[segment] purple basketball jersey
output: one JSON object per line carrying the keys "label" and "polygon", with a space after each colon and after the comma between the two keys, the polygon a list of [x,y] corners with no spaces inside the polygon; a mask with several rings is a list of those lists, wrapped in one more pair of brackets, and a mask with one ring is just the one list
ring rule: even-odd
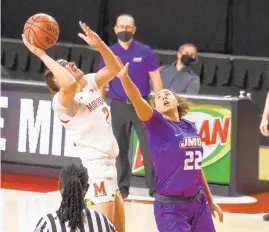
{"label": "purple basketball jersey", "polygon": [[147,132],[148,138],[148,142],[154,166],[155,172],[156,193],[168,196],[178,196],[182,195],[187,196],[193,196],[200,190],[204,188],[204,186],[201,180],[201,168],[203,152],[202,143],[197,130],[193,123],[183,119],[179,122],[174,122],[165,118],[158,112],[154,110],[152,118],[148,121],[144,122]]}

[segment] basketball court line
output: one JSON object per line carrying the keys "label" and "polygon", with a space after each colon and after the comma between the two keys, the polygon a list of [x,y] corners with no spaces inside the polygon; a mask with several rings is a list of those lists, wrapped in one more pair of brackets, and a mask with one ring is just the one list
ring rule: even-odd
{"label": "basketball court line", "polygon": [[[250,196],[226,197],[214,196],[215,202],[219,204],[224,212],[235,213],[242,213],[251,214],[264,213],[269,212],[269,192],[265,193],[261,193]],[[53,194],[54,191],[58,192],[58,178],[50,178],[33,176],[1,173],[1,185],[3,189],[9,189],[42,193]],[[131,187],[130,191],[130,195],[126,202],[140,203],[145,204],[152,204],[154,199],[148,196],[148,189],[142,188],[137,188]]]}
{"label": "basketball court line", "polygon": [[[216,203],[220,205],[220,206],[224,212],[234,213],[247,214],[261,214],[269,212],[269,193],[261,193],[251,197],[250,196],[230,197],[225,197],[213,196]],[[18,193],[20,193],[20,198],[30,198],[32,199],[37,198],[50,197],[57,196],[58,199],[59,195],[59,190],[46,193],[34,192],[29,192],[19,191],[13,190],[1,189],[3,200],[7,201],[5,202],[11,201],[15,198],[18,198]],[[128,199],[124,202],[131,203],[135,203],[151,205],[153,204],[154,198],[144,196],[134,195],[129,195]]]}
{"label": "basketball court line", "polygon": [[[3,200],[12,200],[8,203],[4,201],[5,206],[4,225],[5,229],[3,231],[9,232],[18,231],[17,228],[23,224],[29,225],[32,229],[31,223],[37,221],[36,214],[42,213],[39,211],[43,211],[46,213],[52,210],[43,209],[47,207],[52,208],[57,208],[59,204],[61,196],[60,197],[59,191],[55,191],[47,193],[28,192],[24,191],[1,189],[4,196]],[[149,231],[153,232],[158,231],[156,225],[154,218],[154,213],[152,203],[152,198],[131,195],[130,198],[136,199],[150,199],[152,204],[138,204],[131,202],[125,202],[126,224],[126,231],[131,232],[139,231],[144,232]],[[217,232],[224,232],[230,231],[239,232],[249,232],[254,231],[267,232],[269,228],[269,223],[262,220],[263,213],[253,214],[231,213],[224,213],[224,223],[218,222],[218,219],[213,219]],[[23,215],[19,214],[18,212],[22,213]],[[243,199],[247,199],[244,196]]]}
{"label": "basketball court line", "polygon": [[[255,194],[251,196],[247,196],[229,197],[213,196],[213,197],[216,203],[222,208],[223,212],[235,213],[246,214],[260,214],[269,212],[269,192],[267,192],[263,193]],[[128,199],[126,199],[126,202],[135,203],[149,204],[153,204],[154,199],[150,197],[147,197],[139,195],[129,195]]]}

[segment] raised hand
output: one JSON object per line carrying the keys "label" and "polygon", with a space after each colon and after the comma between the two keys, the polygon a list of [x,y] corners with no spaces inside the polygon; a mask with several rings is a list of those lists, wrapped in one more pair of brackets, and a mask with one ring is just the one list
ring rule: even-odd
{"label": "raised hand", "polygon": [[24,34],[22,34],[22,38],[25,45],[32,53],[39,57],[45,54],[45,51],[40,48],[36,47],[33,42],[33,38],[31,36],[30,38],[30,42],[27,40]]}
{"label": "raised hand", "polygon": [[81,38],[89,45],[97,48],[102,42],[101,38],[93,31],[84,23],[83,23],[80,21],[79,23],[81,28],[85,34],[80,33],[77,35]]}

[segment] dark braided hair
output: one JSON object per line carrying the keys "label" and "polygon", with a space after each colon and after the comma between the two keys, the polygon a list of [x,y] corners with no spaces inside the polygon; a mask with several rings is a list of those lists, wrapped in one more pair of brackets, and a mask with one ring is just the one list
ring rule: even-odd
{"label": "dark braided hair", "polygon": [[61,172],[60,177],[60,185],[62,196],[62,201],[59,209],[57,212],[57,214],[61,223],[69,222],[68,225],[72,232],[76,231],[77,228],[81,228],[83,226],[83,222],[84,218],[82,210],[83,210],[85,206],[84,199],[85,193],[84,191],[85,187],[88,183],[88,178],[89,180],[87,169],[81,164],[79,165],[73,164],[64,167]]}

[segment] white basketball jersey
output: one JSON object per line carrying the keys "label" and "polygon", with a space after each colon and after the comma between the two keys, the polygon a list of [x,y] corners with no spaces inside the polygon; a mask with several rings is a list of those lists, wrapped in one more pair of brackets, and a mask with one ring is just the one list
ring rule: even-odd
{"label": "white basketball jersey", "polygon": [[113,133],[111,123],[111,118],[110,111],[107,104],[101,97],[98,91],[94,76],[96,74],[88,74],[83,77],[87,84],[82,90],[82,92],[76,93],[72,105],[68,108],[66,108],[59,103],[59,93],[56,94],[53,99],[53,108],[68,133],[72,136],[76,149],[79,154],[75,154],[84,159],[93,160],[103,158],[113,158],[117,156],[119,151],[118,145]]}

